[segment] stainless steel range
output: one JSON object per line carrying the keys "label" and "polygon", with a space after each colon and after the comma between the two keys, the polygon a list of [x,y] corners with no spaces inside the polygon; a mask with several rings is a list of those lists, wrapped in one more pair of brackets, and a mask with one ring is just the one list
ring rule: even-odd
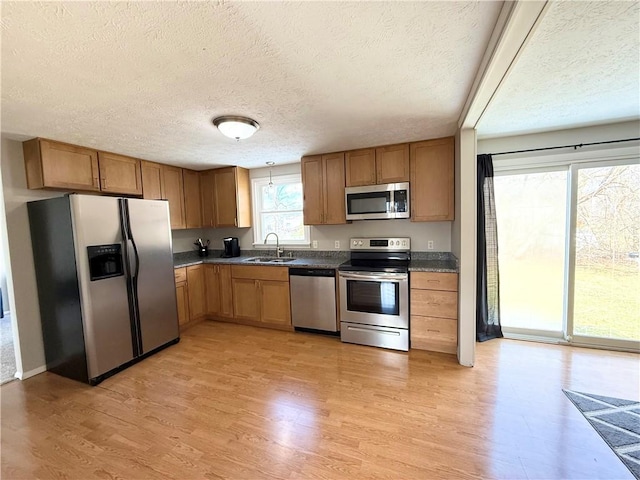
{"label": "stainless steel range", "polygon": [[377,238],[351,238],[350,243],[351,251],[350,260],[339,266],[339,279],[341,334],[341,341],[399,350],[409,351],[409,308],[408,269],[410,258],[410,237]]}

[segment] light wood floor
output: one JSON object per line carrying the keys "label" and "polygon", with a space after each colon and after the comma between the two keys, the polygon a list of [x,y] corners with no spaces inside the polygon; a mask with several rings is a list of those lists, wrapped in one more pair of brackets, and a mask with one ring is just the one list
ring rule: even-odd
{"label": "light wood floor", "polygon": [[473,478],[632,478],[628,471],[562,392],[561,388],[632,399],[640,398],[638,355],[501,340],[478,344],[476,368],[459,367],[453,356],[416,351],[408,354],[340,343],[338,339],[306,334],[275,331],[207,321],[185,332],[181,342],[92,388],[49,373],[1,386],[2,405],[1,478],[153,479],[372,478],[406,479]]}

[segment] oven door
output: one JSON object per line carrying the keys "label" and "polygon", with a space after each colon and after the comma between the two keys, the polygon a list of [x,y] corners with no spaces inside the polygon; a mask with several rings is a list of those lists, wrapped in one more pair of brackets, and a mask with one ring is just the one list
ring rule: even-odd
{"label": "oven door", "polygon": [[397,328],[408,328],[409,323],[408,314],[408,273],[362,272],[344,271],[339,273],[340,305],[341,321],[346,322]]}

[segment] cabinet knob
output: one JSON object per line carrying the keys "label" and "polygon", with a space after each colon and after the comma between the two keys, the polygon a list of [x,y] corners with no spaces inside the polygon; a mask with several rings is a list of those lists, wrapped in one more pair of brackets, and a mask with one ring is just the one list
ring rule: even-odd
{"label": "cabinet knob", "polygon": [[238,227],[237,226],[237,218],[238,217],[234,218],[234,226]]}

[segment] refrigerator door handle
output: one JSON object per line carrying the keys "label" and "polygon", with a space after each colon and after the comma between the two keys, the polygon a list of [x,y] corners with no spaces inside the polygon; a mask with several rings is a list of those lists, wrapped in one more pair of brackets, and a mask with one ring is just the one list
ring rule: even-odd
{"label": "refrigerator door handle", "polygon": [[[133,238],[130,222],[127,199],[119,199],[121,219],[122,235],[125,242],[125,263],[127,271],[127,279],[128,291],[130,302],[130,315],[134,357],[142,355],[143,351],[142,340],[140,330],[140,318],[138,299],[138,284],[139,262],[139,256],[137,247]],[[130,245],[133,252],[133,259],[136,264],[132,267],[131,262]]]}

